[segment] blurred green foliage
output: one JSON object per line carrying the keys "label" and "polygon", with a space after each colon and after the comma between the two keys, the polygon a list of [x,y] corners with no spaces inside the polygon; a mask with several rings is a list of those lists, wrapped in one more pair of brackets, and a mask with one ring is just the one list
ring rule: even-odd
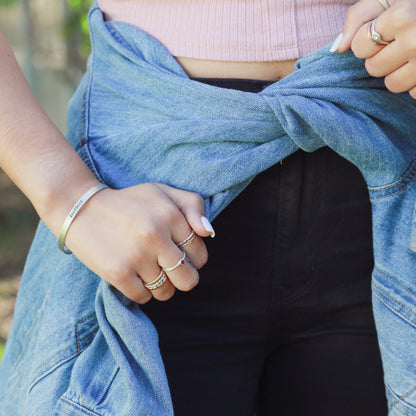
{"label": "blurred green foliage", "polygon": [[3,6],[8,6],[18,1],[19,0],[0,0],[0,7]]}
{"label": "blurred green foliage", "polygon": [[[89,34],[87,18],[88,12],[93,0],[64,0],[65,10],[65,19],[63,23],[63,34],[68,46],[68,52],[69,58],[72,64],[79,67],[83,70],[85,65],[85,62],[89,54],[90,50]],[[10,6],[22,0],[0,0],[0,7],[5,6]]]}
{"label": "blurred green foliage", "polygon": [[88,12],[93,0],[67,0],[66,2],[68,14],[67,12],[64,28],[64,34],[70,49],[70,59],[84,67],[84,63],[87,58],[90,51],[89,32],[87,18]]}

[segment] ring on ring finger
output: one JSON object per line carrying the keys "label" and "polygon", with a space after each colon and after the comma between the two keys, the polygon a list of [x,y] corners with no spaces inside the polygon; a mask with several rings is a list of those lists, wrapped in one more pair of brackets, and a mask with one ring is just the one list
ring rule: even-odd
{"label": "ring on ring finger", "polygon": [[187,253],[183,252],[183,256],[182,257],[174,266],[166,268],[162,268],[162,271],[166,273],[170,272],[181,266],[185,264],[186,254]]}
{"label": "ring on ring finger", "polygon": [[162,269],[160,273],[157,278],[152,281],[145,284],[144,285],[147,289],[151,290],[155,290],[164,284],[167,279],[167,277],[166,272]]}
{"label": "ring on ring finger", "polygon": [[368,35],[371,40],[380,45],[386,45],[390,43],[390,41],[387,41],[383,40],[381,35],[375,29],[375,25],[377,18],[368,23]]}

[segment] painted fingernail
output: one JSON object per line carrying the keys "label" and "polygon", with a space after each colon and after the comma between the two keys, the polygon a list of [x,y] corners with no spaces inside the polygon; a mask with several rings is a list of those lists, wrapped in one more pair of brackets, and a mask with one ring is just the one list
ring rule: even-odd
{"label": "painted fingernail", "polygon": [[343,35],[341,32],[336,39],[334,41],[329,51],[332,53],[336,51],[342,41],[343,37]]}
{"label": "painted fingernail", "polygon": [[205,229],[206,230],[211,233],[210,234],[211,238],[214,238],[215,236],[215,232],[211,224],[208,219],[204,216],[201,217],[201,222]]}

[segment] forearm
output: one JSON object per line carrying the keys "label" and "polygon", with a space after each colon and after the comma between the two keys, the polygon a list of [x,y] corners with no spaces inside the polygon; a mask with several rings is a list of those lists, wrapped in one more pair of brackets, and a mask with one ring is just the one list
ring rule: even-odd
{"label": "forearm", "polygon": [[6,172],[32,203],[40,216],[53,232],[57,235],[64,219],[74,203],[86,190],[98,182],[66,140],[45,114],[27,84],[10,48],[1,32],[0,33],[0,167]]}

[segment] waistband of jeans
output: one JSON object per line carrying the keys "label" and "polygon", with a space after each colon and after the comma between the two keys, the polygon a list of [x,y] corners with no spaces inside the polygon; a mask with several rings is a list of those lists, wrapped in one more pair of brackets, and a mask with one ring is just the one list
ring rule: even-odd
{"label": "waistband of jeans", "polygon": [[261,80],[245,79],[223,78],[191,78],[192,80],[214,86],[227,89],[233,89],[242,91],[247,92],[257,93],[263,90],[263,89],[276,82],[276,81]]}

